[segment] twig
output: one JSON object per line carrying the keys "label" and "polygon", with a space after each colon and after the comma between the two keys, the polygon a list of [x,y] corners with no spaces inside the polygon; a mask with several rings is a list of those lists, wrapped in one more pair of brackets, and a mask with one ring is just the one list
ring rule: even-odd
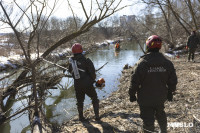
{"label": "twig", "polygon": [[29,105],[31,106],[26,107],[23,109],[19,111],[8,117],[5,119],[7,120],[25,111],[30,108],[35,107],[33,105]]}
{"label": "twig", "polygon": [[108,65],[108,62],[105,63],[105,64],[96,70],[95,69],[96,72],[103,68],[107,63]]}
{"label": "twig", "polygon": [[55,63],[49,61],[43,58],[42,59],[42,60],[49,63],[54,65],[63,69],[67,70],[69,69],[62,66]]}
{"label": "twig", "polygon": [[[140,47],[144,54],[146,54],[146,53],[143,48],[141,44],[140,45],[140,41],[136,35],[135,36],[136,40],[138,43]],[[128,31],[133,35],[133,34],[128,27]],[[137,34],[141,36],[139,33],[134,30],[136,34]],[[129,26],[127,22],[128,21],[125,21],[127,26]]]}
{"label": "twig", "polygon": [[200,123],[200,119],[198,119],[193,113],[193,118],[199,123]]}
{"label": "twig", "polygon": [[8,78],[18,72],[16,71],[0,79],[0,81],[4,80],[4,79]]}
{"label": "twig", "polygon": [[[47,60],[43,58],[42,59],[42,60],[49,63],[54,65],[63,69],[67,70],[69,69],[62,66]],[[96,70],[95,69],[96,72],[103,68],[108,62],[105,63],[105,64]],[[64,75],[67,77],[72,77],[69,75]]]}

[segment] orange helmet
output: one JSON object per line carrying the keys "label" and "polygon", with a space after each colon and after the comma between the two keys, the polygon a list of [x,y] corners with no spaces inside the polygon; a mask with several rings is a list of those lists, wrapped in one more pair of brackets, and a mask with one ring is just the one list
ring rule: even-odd
{"label": "orange helmet", "polygon": [[162,43],[162,41],[160,37],[156,35],[153,35],[149,37],[146,41],[146,45],[147,49],[152,49],[156,48],[161,49]]}
{"label": "orange helmet", "polygon": [[72,47],[72,52],[73,54],[82,53],[83,51],[82,47],[80,43],[75,43]]}

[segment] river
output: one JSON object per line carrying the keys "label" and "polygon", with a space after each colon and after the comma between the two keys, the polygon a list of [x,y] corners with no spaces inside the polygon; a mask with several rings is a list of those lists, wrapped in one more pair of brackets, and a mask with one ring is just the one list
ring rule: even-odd
{"label": "river", "polygon": [[[125,64],[134,65],[142,54],[143,54],[138,44],[128,42],[130,43],[121,43],[121,51],[115,52],[113,43],[109,46],[103,47],[99,49],[95,52],[86,56],[93,61],[95,68],[97,69],[104,65],[107,61],[108,63],[101,70],[97,72],[97,79],[101,77],[105,79],[105,86],[102,90],[96,89],[98,96],[100,100],[105,98],[109,96],[112,92],[118,89],[119,82],[118,80],[120,77],[122,69]],[[46,113],[47,117],[52,123],[59,124],[72,118],[73,116],[78,114],[76,107],[75,92],[73,86],[73,80],[70,78],[63,78],[60,84],[63,86],[57,86],[59,89],[49,91],[50,97],[45,101]],[[0,126],[2,133],[16,133],[25,132],[29,133],[30,131],[28,116],[28,114],[24,114],[17,119]],[[84,108],[86,109],[91,106],[91,100],[86,95],[84,103]],[[11,108],[12,111],[16,109],[24,103],[20,101],[16,101]]]}

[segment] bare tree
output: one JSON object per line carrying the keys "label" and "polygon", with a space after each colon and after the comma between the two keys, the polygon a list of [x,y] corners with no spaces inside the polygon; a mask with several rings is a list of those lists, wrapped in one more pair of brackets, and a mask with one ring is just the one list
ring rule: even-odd
{"label": "bare tree", "polygon": [[195,12],[194,12],[191,0],[184,0],[187,5],[189,9],[190,15],[191,13],[192,20],[194,24],[196,31],[198,28],[198,26],[196,20]]}
{"label": "bare tree", "polygon": [[[176,0],[167,0],[163,1],[157,0],[142,0],[142,2],[146,4],[148,8],[146,8],[146,10],[149,8],[154,11],[154,16],[156,15],[157,17],[151,17],[151,19],[152,23],[153,22],[153,27],[148,24],[146,24],[142,23],[145,28],[153,33],[156,33],[162,36],[163,40],[169,44],[173,45],[177,43],[177,41],[181,38],[187,39],[186,38],[189,33],[190,35],[190,31],[194,26],[196,30],[199,22],[198,23],[198,19],[196,19],[199,14],[198,8],[195,6],[200,3],[196,0],[192,1],[188,0],[181,1],[181,0],[174,1]],[[150,15],[151,12],[147,12],[147,16]],[[163,20],[161,18],[162,16],[165,21],[161,21]],[[164,35],[168,32],[168,36]],[[166,32],[163,32],[164,29],[166,29]],[[162,31],[161,30],[163,31],[159,33],[158,31]],[[162,13],[162,15],[158,14]],[[156,21],[152,21],[152,20],[154,20]],[[159,9],[161,10],[156,10]],[[165,27],[163,26],[166,25]]]}
{"label": "bare tree", "polygon": [[[44,73],[46,70],[41,70],[43,61],[50,53],[64,44],[89,31],[90,28],[99,22],[106,18],[107,18],[116,12],[126,7],[126,6],[121,7],[120,4],[123,0],[92,0],[89,2],[90,6],[86,8],[86,3],[80,0],[79,4],[84,14],[84,18],[82,23],[79,23],[70,1],[68,0],[68,6],[71,10],[71,16],[73,16],[73,22],[75,25],[75,30],[67,31],[70,29],[64,29],[63,35],[50,45],[46,45],[46,49],[43,49],[44,52],[41,55],[41,48],[43,48],[41,42],[43,35],[44,32],[48,32],[48,21],[58,2],[58,0],[54,1],[53,5],[50,5],[47,0],[23,1],[25,3],[23,5],[19,3],[15,0],[10,3],[6,2],[6,0],[1,0],[0,5],[2,12],[2,17],[1,21],[9,26],[13,31],[16,37],[19,46],[23,52],[25,59],[25,63],[24,70],[12,84],[4,88],[3,96],[2,100],[6,97],[14,94],[21,89],[26,86],[31,86],[32,95],[30,98],[34,100],[34,103],[30,103],[29,106],[25,107],[13,115],[11,115],[12,117],[26,110],[31,108],[35,109],[33,114],[40,118],[43,117],[38,113],[42,112],[41,107],[41,103],[40,99],[42,99],[40,94],[42,93],[41,90],[44,89],[48,89],[52,86],[59,82],[59,81],[63,76],[63,74],[52,76],[54,77],[48,75],[49,72]],[[57,25],[56,30],[60,28],[59,24],[52,17],[52,23],[54,26]],[[37,54],[35,59],[31,54],[36,52]],[[45,83],[45,88],[41,88]],[[7,117],[6,120],[10,119],[11,117]],[[50,11],[47,13],[46,11]],[[55,81],[53,80],[58,79]],[[97,5],[97,7],[94,6]]]}
{"label": "bare tree", "polygon": [[[171,44],[175,43],[174,42],[173,35],[172,33],[170,24],[168,19],[169,19],[167,16],[167,15],[160,1],[158,0],[156,0],[159,6],[159,7],[162,12],[166,22],[168,34],[169,34],[170,41],[173,42]],[[168,13],[169,15],[169,12]]]}

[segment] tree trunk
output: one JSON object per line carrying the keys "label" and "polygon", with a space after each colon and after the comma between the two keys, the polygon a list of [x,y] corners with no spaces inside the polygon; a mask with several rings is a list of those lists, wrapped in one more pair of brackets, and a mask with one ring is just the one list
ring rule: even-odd
{"label": "tree trunk", "polygon": [[190,33],[184,25],[180,20],[178,16],[177,15],[177,14],[174,10],[171,4],[170,0],[167,0],[168,4],[169,4],[169,8],[170,8],[174,16],[179,23],[185,30],[187,34],[191,34]]}
{"label": "tree trunk", "polygon": [[192,7],[191,0],[187,0],[188,4],[187,4],[190,11],[191,17],[192,15],[192,20],[194,24],[196,31],[198,28],[196,21],[195,15]]}
{"label": "tree trunk", "polygon": [[[170,39],[170,43],[171,41],[174,45],[174,41],[171,29],[168,18],[159,0],[157,0],[157,1],[162,12],[164,16],[166,24],[167,24],[167,29]],[[169,16],[169,11],[168,14]]]}

